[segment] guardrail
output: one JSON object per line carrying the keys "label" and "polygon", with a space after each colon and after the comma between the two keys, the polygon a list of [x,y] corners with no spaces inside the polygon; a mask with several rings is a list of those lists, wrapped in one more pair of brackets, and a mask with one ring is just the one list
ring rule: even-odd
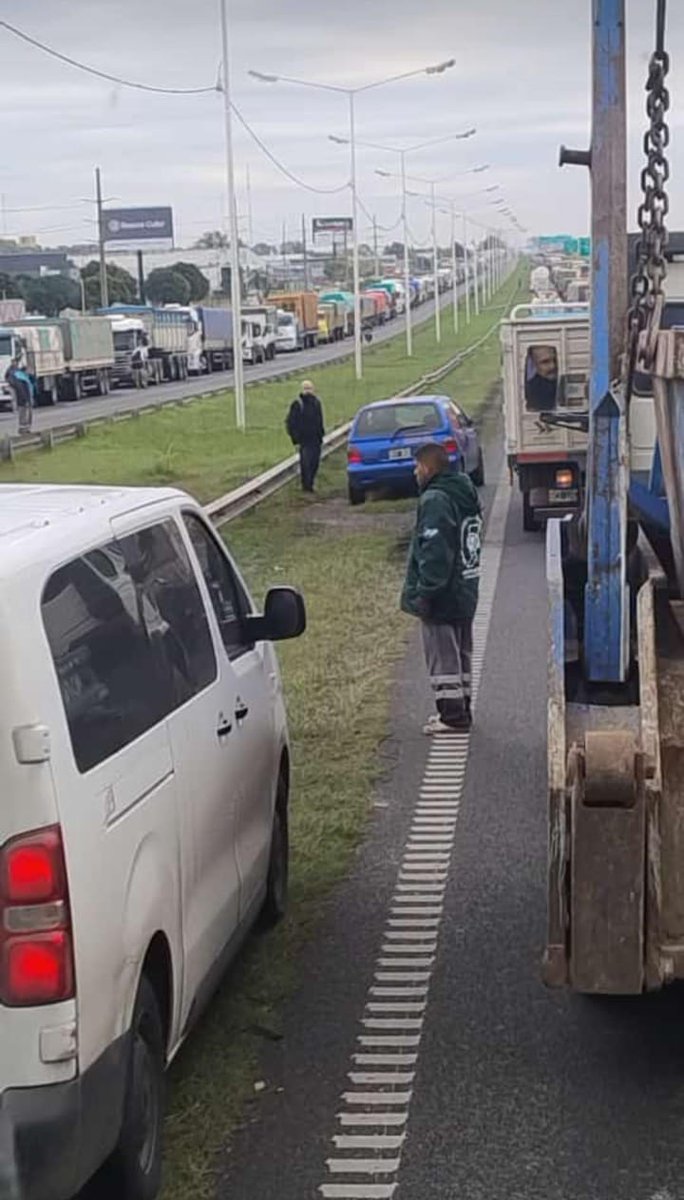
{"label": "guardrail", "polygon": [[[299,456],[294,454],[263,473],[207,505],[205,511],[214,524],[218,527],[237,518],[283,487],[291,480],[297,477],[299,465]],[[456,369],[483,345],[492,335],[501,322],[497,319],[480,339],[455,355],[437,369],[422,376],[420,380],[394,394],[399,398],[414,394],[436,383]],[[327,457],[345,444],[351,427],[351,422],[347,422],[330,432],[324,439],[321,457]],[[507,309],[509,304],[504,304],[503,308]]]}

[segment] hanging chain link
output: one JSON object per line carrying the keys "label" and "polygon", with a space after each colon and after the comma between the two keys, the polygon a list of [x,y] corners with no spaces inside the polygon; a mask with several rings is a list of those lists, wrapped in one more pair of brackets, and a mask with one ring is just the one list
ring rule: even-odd
{"label": "hanging chain link", "polygon": [[640,233],[636,270],[631,280],[631,306],[629,316],[629,367],[627,392],[631,394],[634,374],[639,365],[649,369],[653,363],[664,303],[664,281],[667,271],[665,253],[668,237],[665,221],[669,211],[669,201],[666,188],[670,172],[666,151],[670,138],[666,117],[670,104],[670,95],[666,83],[671,61],[665,49],[666,0],[657,0],[656,48],[651,58],[646,86],[647,97],[646,108],[649,124],[644,137],[646,164],[641,173],[642,200],[637,217]]}

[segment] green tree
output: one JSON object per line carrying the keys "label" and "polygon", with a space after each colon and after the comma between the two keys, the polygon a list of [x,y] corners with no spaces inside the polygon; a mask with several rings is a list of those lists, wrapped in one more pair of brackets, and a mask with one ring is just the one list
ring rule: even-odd
{"label": "green tree", "polygon": [[190,303],[198,303],[205,299],[209,292],[210,288],[209,282],[201,270],[195,264],[183,262],[179,262],[170,267],[171,270],[180,274],[186,279],[190,290],[189,295],[189,299]]}
{"label": "green tree", "polygon": [[224,233],[215,229],[214,231],[207,231],[201,235],[195,244],[195,248],[200,249],[224,249],[228,247],[229,243],[228,239]]}
{"label": "green tree", "polygon": [[0,272],[0,298],[8,299],[13,298],[22,298],[23,294],[21,285],[16,276],[4,272]]}
{"label": "green tree", "polygon": [[185,275],[170,266],[169,268],[156,268],[151,272],[146,281],[145,287],[147,298],[156,303],[174,303],[185,305],[190,301],[190,285]]}
{"label": "green tree", "polygon": [[58,316],[64,308],[80,308],[81,296],[79,285],[70,278],[63,275],[48,275],[43,277],[20,276],[17,281],[30,312],[52,317]]}
{"label": "green tree", "polygon": [[[131,274],[116,264],[107,263],[106,268],[109,298],[110,304],[134,304],[138,299],[137,283]],[[93,260],[84,267],[81,272],[85,288],[86,305],[90,309],[94,309],[102,305],[100,286],[100,270],[98,261]]]}

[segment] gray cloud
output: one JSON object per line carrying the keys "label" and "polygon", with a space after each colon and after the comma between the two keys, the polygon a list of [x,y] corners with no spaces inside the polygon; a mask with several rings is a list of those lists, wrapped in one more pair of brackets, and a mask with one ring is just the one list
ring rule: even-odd
{"label": "gray cloud", "polygon": [[[353,87],[454,55],[458,66],[441,77],[414,79],[366,94],[358,102],[359,138],[403,145],[477,125],[478,137],[423,151],[412,160],[412,174],[456,179],[443,190],[462,197],[481,222],[494,221],[496,214],[473,189],[499,181],[522,221],[534,230],[584,232],[588,222],[588,180],[581,170],[557,170],[558,142],[584,146],[589,138],[590,0],[349,0],[336,6],[304,0],[231,0],[231,53],[235,100],[261,137],[292,171],[319,188],[333,188],[348,179],[348,154],[328,140],[328,133],[347,134],[345,98],[286,85],[261,85],[248,78],[248,68]],[[75,205],[39,213],[5,213],[8,233],[53,229],[46,242],[88,237],[93,211],[77,199],[92,192],[92,167],[101,165],[108,193],[130,203],[172,202],[182,240],[221,220],[226,204],[220,96],[159,97],[114,87],[51,60],[0,30],[0,100],[3,151],[0,184],[7,210],[36,204]],[[166,86],[200,86],[216,80],[220,49],[217,0],[3,0],[3,16],[33,35],[103,70]],[[238,126],[235,138],[241,212],[245,210],[245,167],[250,165],[255,237],[278,239],[284,220],[293,234],[302,214],[348,211],[349,193],[326,197],[298,189],[277,172]],[[646,60],[653,39],[651,5],[628,0],[631,211],[635,211]],[[359,149],[359,179],[365,205],[387,226],[398,216],[397,184],[376,176],[375,168],[392,169],[394,156]],[[681,138],[673,137],[672,225],[684,221]],[[684,22],[672,9],[670,39],[674,64],[684,53]],[[430,213],[422,200],[411,201],[411,224],[418,236],[426,234]],[[457,176],[482,161],[493,164],[489,176]]]}

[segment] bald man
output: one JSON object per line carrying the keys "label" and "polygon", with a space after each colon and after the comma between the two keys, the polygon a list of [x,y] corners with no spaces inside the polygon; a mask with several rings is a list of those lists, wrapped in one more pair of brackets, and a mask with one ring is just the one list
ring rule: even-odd
{"label": "bald man", "polygon": [[286,422],[286,429],[294,445],[299,448],[301,485],[304,492],[313,493],[316,476],[319,468],[324,432],[324,423],[322,405],[314,390],[313,383],[307,379],[301,385],[299,396],[291,405]]}

